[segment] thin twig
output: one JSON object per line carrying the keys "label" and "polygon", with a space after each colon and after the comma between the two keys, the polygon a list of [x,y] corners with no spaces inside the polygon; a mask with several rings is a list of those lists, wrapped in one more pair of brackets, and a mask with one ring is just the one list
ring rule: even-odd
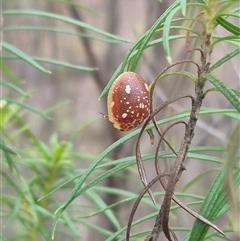
{"label": "thin twig", "polygon": [[[155,116],[158,113],[167,106],[172,103],[181,99],[185,98],[189,98],[193,99],[194,98],[190,95],[183,94],[185,95],[180,95],[180,96],[168,101],[167,101],[154,110],[148,117],[145,121],[138,136],[135,149],[136,162],[138,169],[138,173],[139,171],[140,178],[144,186],[147,186],[148,184],[148,183],[144,166],[142,161],[140,147],[140,143],[141,137],[146,127],[149,123]],[[154,204],[156,204],[154,197],[150,189],[149,188],[148,192]]]}
{"label": "thin twig", "polygon": [[165,176],[169,176],[169,174],[165,173],[165,174],[163,173],[157,176],[146,185],[143,190],[139,195],[137,199],[134,204],[130,214],[127,227],[126,236],[126,241],[129,241],[130,236],[130,232],[134,215],[144,195],[148,192],[152,185],[158,181],[160,179]]}

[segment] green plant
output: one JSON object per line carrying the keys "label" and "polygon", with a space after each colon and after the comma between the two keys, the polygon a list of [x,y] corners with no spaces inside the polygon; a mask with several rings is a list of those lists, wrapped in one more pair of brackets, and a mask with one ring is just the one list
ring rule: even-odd
{"label": "green plant", "polygon": [[[20,82],[4,61],[20,59],[46,74],[51,72],[38,63],[60,65],[66,69],[95,72],[96,68],[83,67],[54,59],[30,56],[11,44],[4,41],[3,48],[14,55],[4,54],[2,66],[3,72],[10,81],[2,81],[1,84],[7,88],[8,97],[4,97],[1,103],[1,148],[3,152],[3,169],[1,173],[4,183],[3,189],[7,193],[1,197],[5,208],[3,215],[6,220],[6,226],[16,225],[17,229],[14,237],[2,236],[3,240],[13,239],[20,240],[49,240],[53,237],[57,240],[79,240],[79,236],[86,239],[84,232],[79,234],[77,227],[83,227],[96,233],[97,240],[126,240],[126,232],[128,240],[156,240],[161,230],[164,234],[161,239],[176,240],[177,236],[182,240],[227,240],[234,239],[237,228],[234,224],[234,212],[239,206],[239,197],[235,194],[240,184],[239,147],[239,90],[230,87],[227,80],[223,80],[217,71],[236,60],[240,53],[239,42],[240,28],[233,22],[239,19],[237,1],[212,1],[193,2],[176,1],[168,7],[152,26],[134,43],[72,18],[50,12],[35,10],[4,10],[3,16],[28,15],[59,20],[77,27],[86,29],[101,35],[101,39],[95,37],[93,39],[112,43],[121,42],[132,44],[130,49],[104,89],[99,99],[104,98],[114,81],[123,71],[139,71],[145,54],[148,50],[162,45],[169,65],[165,68],[158,67],[158,73],[150,83],[150,92],[152,101],[150,116],[142,127],[124,135],[110,145],[99,155],[95,156],[90,151],[86,153],[74,145],[74,137],[85,128],[91,134],[91,123],[76,129],[66,140],[58,141],[58,135],[52,134],[49,143],[41,141],[31,129],[42,118],[48,119],[51,113],[63,107],[66,101],[42,112],[24,102],[33,91],[24,91],[17,86]],[[194,132],[196,132],[194,140],[201,138],[196,126],[197,120],[212,116],[220,116],[227,119],[232,126],[227,129],[228,141],[217,145],[205,141],[190,145]],[[181,77],[196,89],[190,93],[177,94],[161,104],[158,98],[157,91],[159,87],[174,80],[175,86]],[[189,206],[199,210],[199,217],[202,221],[197,220],[189,226],[180,226],[179,216],[180,205],[170,205],[170,201],[177,197]],[[203,165],[212,164],[211,168],[201,172],[186,183],[180,183],[174,192],[176,182],[190,172],[189,166],[192,162]],[[167,115],[161,113],[172,103],[186,98],[191,100],[186,109]],[[213,104],[207,107],[203,106],[205,98],[215,99],[214,92],[219,92],[230,104],[226,107],[217,107]],[[186,50],[192,54],[177,61],[174,57],[174,41],[186,42]],[[127,143],[135,153],[119,158],[107,157]],[[127,192],[126,187],[108,186],[103,182],[113,178],[121,183],[129,182],[135,187]],[[210,59],[218,51],[218,44],[223,43],[228,47],[225,54],[212,64]],[[38,31],[46,31],[63,33],[69,35],[78,33],[54,27],[40,27],[34,29]],[[171,132],[180,125],[185,126],[189,133],[179,132],[183,136],[171,138]],[[201,193],[201,183],[209,174],[213,175],[211,186]],[[228,214],[227,224],[219,228],[214,224],[216,219]],[[5,31],[14,31],[22,29],[29,32],[32,26],[18,26],[14,27],[6,27]],[[94,218],[99,216],[107,220],[111,227],[104,227],[103,222],[94,223]],[[75,161],[87,160],[87,165],[76,170]],[[220,27],[227,31],[222,35],[215,35],[215,29]],[[176,169],[166,168],[162,174],[165,165],[163,160],[167,160]],[[150,173],[145,174],[144,165],[153,167]],[[154,189],[150,185],[161,180],[161,186]],[[64,203],[59,196],[70,192]],[[34,114],[33,120],[27,121],[25,115]],[[141,210],[146,211],[142,217],[134,217]],[[106,195],[115,200],[112,204],[107,202]],[[66,1],[71,6],[80,7],[71,1]],[[94,37],[85,34],[81,35],[89,40]],[[17,140],[26,141],[27,145],[18,144]],[[155,206],[152,201],[147,192],[157,201]],[[197,71],[188,69],[191,64],[196,67]],[[143,225],[148,221],[152,224],[147,228]],[[219,231],[209,231],[209,225]],[[181,212],[180,215],[191,216],[186,212]],[[154,149],[150,146],[154,136]],[[193,47],[193,40],[197,40],[196,47]],[[150,138],[144,133],[145,129],[150,134]],[[184,150],[176,142],[185,145]],[[153,227],[153,219],[156,218],[155,229]],[[136,159],[139,173],[135,170]],[[198,10],[199,14],[193,15],[194,10]],[[130,141],[137,138],[137,144]],[[175,34],[174,30],[178,30],[182,33]],[[52,233],[49,229],[53,222]],[[176,17],[180,12],[184,16]],[[21,96],[16,98],[13,92]],[[59,227],[68,227],[62,231]],[[188,162],[182,166],[187,157]],[[171,178],[161,179],[167,175]],[[182,175],[185,166],[187,170]],[[161,119],[157,115],[160,111]],[[172,229],[172,222],[176,225]],[[222,236],[221,229],[226,236]],[[116,196],[121,198],[115,201]],[[147,148],[146,153],[142,148]],[[141,189],[140,179],[143,184]],[[125,212],[120,212],[121,207]],[[162,211],[166,216],[161,216]],[[174,165],[177,154],[178,158]],[[153,63],[158,66],[158,62]]]}
{"label": "green plant", "polygon": [[[239,42],[239,29],[236,25],[229,23],[224,19],[225,26],[221,21],[224,16],[236,16],[235,12],[239,11],[238,7],[234,8],[230,13],[226,14],[226,9],[235,2],[228,3],[219,9],[218,1],[208,1],[205,3],[192,3],[185,5],[184,1],[177,1],[169,7],[148,32],[141,37],[133,46],[126,56],[124,60],[114,74],[100,97],[101,98],[106,94],[116,77],[126,69],[129,71],[135,71],[144,50],[150,46],[162,41],[167,59],[171,61],[169,42],[169,32],[172,22],[182,21],[185,18],[180,18],[174,21],[173,17],[176,12],[180,10],[184,11],[186,5],[189,8],[198,6],[204,10],[205,19],[200,21],[202,28],[201,32],[197,33],[191,30],[188,30],[191,36],[186,37],[189,42],[189,38],[198,37],[202,38],[201,47],[193,49],[188,45],[188,51],[200,51],[201,58],[201,62],[198,66],[198,77],[195,77],[189,73],[181,72],[192,80],[196,86],[196,100],[192,96],[193,107],[189,123],[185,124],[187,129],[186,134],[181,151],[182,154],[178,156],[181,160],[177,159],[174,170],[171,176],[175,176],[167,187],[165,198],[166,202],[163,201],[162,207],[151,235],[145,240],[157,240],[159,233],[163,230],[168,240],[176,239],[175,234],[171,237],[168,226],[169,204],[165,203],[171,201],[175,185],[184,169],[181,167],[189,148],[198,116],[201,112],[200,110],[204,96],[213,90],[221,92],[228,100],[236,110],[236,117],[239,111],[239,100],[236,90],[232,90],[219,79],[211,74],[213,70],[228,61],[239,53],[239,48],[237,47],[230,53],[225,56],[212,66],[210,66],[210,58],[216,44],[221,41],[225,41],[237,46]],[[227,201],[225,192],[222,171],[220,167],[219,173],[203,204],[200,214],[212,221],[217,217],[223,208],[226,210]],[[87,178],[107,154],[119,145],[128,140],[125,136],[122,141],[118,141],[106,150],[94,162],[83,175],[67,200],[57,211],[58,217],[75,198],[85,192],[87,188],[82,186]],[[201,221],[197,221],[190,233],[189,240],[204,240],[209,227]],[[216,22],[232,33],[232,35],[228,37],[217,36],[215,41],[213,33],[216,26]],[[139,146],[136,146],[136,156],[140,175],[144,184],[147,185],[142,162]],[[140,133],[146,128],[149,121],[154,120],[155,115],[166,106],[161,106],[153,110],[151,114]],[[164,77],[165,68],[152,84],[150,88],[151,95],[154,95],[154,88],[157,82]],[[163,38],[153,43],[149,41],[153,36],[163,30]],[[234,178],[237,186],[239,185],[239,167],[236,166]],[[216,87],[204,91],[204,86],[208,80]],[[117,237],[118,232],[106,240],[111,240]],[[99,177],[94,183],[98,182],[104,178]],[[162,218],[163,212],[167,212],[167,216]],[[180,61],[178,65],[189,61]],[[195,18],[190,18],[189,21],[195,21]],[[158,131],[157,125],[162,122],[158,122],[155,126]],[[133,134],[131,133],[127,137],[131,138]],[[157,157],[160,153],[157,151],[155,155]],[[177,74],[172,71],[169,75]],[[183,38],[183,36],[176,36],[176,38]],[[208,151],[206,146],[203,151]],[[90,182],[88,189],[92,186]],[[216,233],[210,236],[219,235]],[[110,171],[108,175],[113,175]],[[223,152],[224,148],[219,150]],[[136,131],[136,135],[140,131]],[[239,160],[235,157],[235,161]],[[209,162],[211,158],[208,157]],[[156,225],[158,227],[156,232]]]}

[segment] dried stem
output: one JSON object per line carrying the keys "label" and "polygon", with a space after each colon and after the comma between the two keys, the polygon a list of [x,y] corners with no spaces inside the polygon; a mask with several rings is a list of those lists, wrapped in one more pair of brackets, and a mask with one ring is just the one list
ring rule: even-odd
{"label": "dried stem", "polygon": [[[140,146],[140,139],[146,127],[149,123],[152,120],[160,138],[156,152],[155,161],[155,165],[158,177],[164,177],[163,176],[157,162],[157,158],[161,141],[165,141],[164,136],[167,131],[175,125],[182,123],[185,125],[185,132],[174,165],[167,182],[162,178],[158,179],[165,190],[165,194],[161,208],[156,218],[154,227],[150,236],[146,237],[145,241],[157,241],[159,234],[162,230],[169,241],[176,241],[177,239],[176,235],[169,229],[169,215],[172,198],[177,203],[185,210],[195,217],[212,227],[222,234],[224,233],[210,222],[203,217],[199,215],[188,207],[174,196],[174,192],[176,184],[180,178],[182,173],[185,169],[183,164],[186,158],[190,144],[194,135],[194,132],[202,103],[205,96],[204,93],[205,80],[202,76],[209,71],[211,51],[212,53],[211,44],[211,34],[207,33],[203,30],[202,37],[202,43],[201,48],[199,48],[201,55],[201,62],[200,67],[196,62],[185,60],[177,62],[174,64],[165,68],[159,75],[154,82],[150,85],[151,107],[150,115],[145,122],[138,137],[136,145],[136,157],[139,174],[142,181],[145,187],[145,192],[148,191],[155,204],[153,195],[150,190],[150,187],[147,180],[141,157]],[[188,95],[183,95],[174,99],[175,100],[166,101],[164,104],[153,110],[153,95],[154,89],[158,80],[165,71],[174,66],[185,62],[195,64],[198,69],[198,77],[195,86],[195,97]],[[179,100],[187,97],[191,98],[192,106],[188,124],[182,121],[174,123],[166,130],[162,134],[156,122],[155,116],[164,108],[175,101]],[[170,150],[172,150],[172,148],[169,143]],[[175,154],[177,153],[173,150]]]}
{"label": "dried stem", "polygon": [[204,99],[204,91],[205,79],[201,76],[208,72],[209,67],[210,63],[210,57],[211,53],[210,42],[211,35],[204,31],[201,36],[203,36],[201,50],[202,48],[201,60],[201,64],[198,73],[198,78],[195,87],[195,97],[192,103],[192,107],[190,116],[189,121],[186,127],[185,134],[182,142],[180,148],[178,155],[176,158],[174,166],[169,178],[167,185],[166,191],[160,212],[161,214],[161,218],[162,228],[165,235],[168,240],[172,241],[172,238],[170,234],[169,227],[169,216],[171,201],[173,197],[176,184],[181,176],[184,169],[185,169],[183,165],[185,159],[194,134],[194,132],[198,118],[203,99]]}
{"label": "dried stem", "polygon": [[[156,123],[156,120],[155,115],[152,115],[151,114],[155,111],[152,110],[154,109],[153,104],[153,96],[154,90],[156,86],[157,83],[162,75],[171,68],[177,65],[185,63],[191,63],[197,66],[197,67],[199,71],[199,67],[197,63],[191,60],[181,60],[183,61],[178,61],[168,66],[161,71],[161,72],[154,81],[150,84],[149,88],[150,94],[150,115],[152,116],[152,118],[151,118],[154,124],[156,130],[159,135],[161,136],[162,134],[160,129]],[[169,142],[163,138],[164,141],[167,145],[172,151],[177,157],[177,153],[174,150]],[[150,137],[151,142],[153,145],[154,140],[154,136],[152,130],[149,130],[148,133]]]}
{"label": "dried stem", "polygon": [[[210,226],[214,229],[220,233],[224,236],[225,236],[223,232],[218,227],[208,220],[202,216],[197,213],[180,200],[179,200],[174,194],[172,198],[175,203],[176,203],[187,212],[194,217],[201,221]],[[187,124],[183,121],[177,121],[164,130],[164,131],[161,136],[156,149],[155,156],[155,167],[157,174],[157,176],[161,176],[162,172],[161,173],[160,167],[158,161],[158,154],[160,147],[161,144],[165,135],[170,129],[176,125],[180,124],[184,124],[186,128]],[[167,187],[167,184],[163,177],[159,179],[159,180],[164,190],[166,191]],[[154,224],[156,225],[155,226],[159,225],[160,227],[161,223],[159,222]],[[155,229],[153,230],[161,230],[159,229],[153,228]],[[153,235],[156,236],[156,234]]]}
{"label": "dried stem", "polygon": [[[193,101],[193,97],[190,95],[182,95],[178,97],[177,97],[172,100],[167,101],[153,111],[145,121],[142,127],[137,140],[136,145],[135,153],[136,157],[136,161],[140,178],[142,182],[145,187],[148,185],[148,181],[147,181],[145,169],[142,161],[140,147],[140,143],[141,137],[146,127],[149,123],[155,116],[157,114],[163,109],[170,104],[181,99],[186,98],[191,98]],[[154,204],[155,204],[155,200],[153,195],[150,189],[149,188],[148,192]],[[157,126],[156,122],[155,125]],[[160,135],[161,137],[161,134]]]}
{"label": "dried stem", "polygon": [[129,241],[130,235],[130,231],[132,224],[133,218],[136,211],[140,202],[145,194],[150,190],[151,186],[163,177],[165,176],[169,176],[169,174],[165,173],[164,175],[163,173],[157,176],[147,184],[143,190],[139,195],[136,201],[135,202],[130,214],[127,227],[126,237],[126,241]]}

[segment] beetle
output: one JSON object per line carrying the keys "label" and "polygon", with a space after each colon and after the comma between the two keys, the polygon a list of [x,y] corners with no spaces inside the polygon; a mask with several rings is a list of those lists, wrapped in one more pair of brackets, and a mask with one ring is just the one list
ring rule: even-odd
{"label": "beetle", "polygon": [[104,117],[107,118],[112,122],[114,127],[122,131],[127,131],[131,130],[135,128],[139,125],[148,117],[150,110],[150,95],[148,86],[143,78],[139,75],[133,72],[124,72],[115,80],[108,93],[107,103],[108,115]]}

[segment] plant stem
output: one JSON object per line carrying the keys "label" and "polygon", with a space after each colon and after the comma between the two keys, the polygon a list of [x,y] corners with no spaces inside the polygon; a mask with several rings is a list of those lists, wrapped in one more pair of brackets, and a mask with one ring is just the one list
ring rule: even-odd
{"label": "plant stem", "polygon": [[171,201],[173,197],[176,184],[180,178],[182,173],[185,168],[183,164],[187,154],[190,145],[194,135],[194,131],[196,126],[200,110],[204,97],[204,88],[206,80],[202,75],[208,72],[210,64],[210,58],[212,50],[211,47],[211,33],[207,33],[206,31],[203,31],[202,36],[202,43],[200,51],[201,55],[201,64],[198,70],[198,76],[197,81],[195,87],[195,96],[192,102],[192,107],[190,117],[186,127],[184,137],[181,144],[180,149],[175,161],[173,169],[168,180],[167,186],[165,194],[161,208],[156,218],[154,228],[151,235],[147,240],[156,241],[158,237],[159,233],[155,234],[155,230],[163,231],[166,237],[170,241],[172,241],[172,235],[174,238],[174,240],[177,240],[173,232],[170,230],[168,225],[169,221],[169,216]]}
{"label": "plant stem", "polygon": [[207,8],[205,10],[205,16],[206,28],[206,32],[210,33],[212,34],[214,30],[215,26],[215,22],[217,15],[217,11],[219,3],[219,1],[217,0],[207,0],[206,3]]}
{"label": "plant stem", "polygon": [[211,40],[211,35],[204,31],[203,31],[202,35],[201,58],[201,63],[200,68],[198,74],[198,78],[197,82],[195,86],[195,97],[192,103],[192,108],[189,121],[186,127],[184,138],[181,144],[179,152],[174,165],[172,173],[170,175],[161,209],[162,215],[162,221],[163,231],[168,240],[170,241],[172,240],[170,234],[168,225],[170,208],[172,198],[174,194],[174,190],[176,184],[180,178],[183,171],[185,169],[183,165],[185,159],[190,145],[194,135],[194,132],[198,118],[203,99],[204,99],[204,93],[205,79],[201,76],[208,72],[209,67],[210,63],[210,56],[212,51],[210,46]]}

